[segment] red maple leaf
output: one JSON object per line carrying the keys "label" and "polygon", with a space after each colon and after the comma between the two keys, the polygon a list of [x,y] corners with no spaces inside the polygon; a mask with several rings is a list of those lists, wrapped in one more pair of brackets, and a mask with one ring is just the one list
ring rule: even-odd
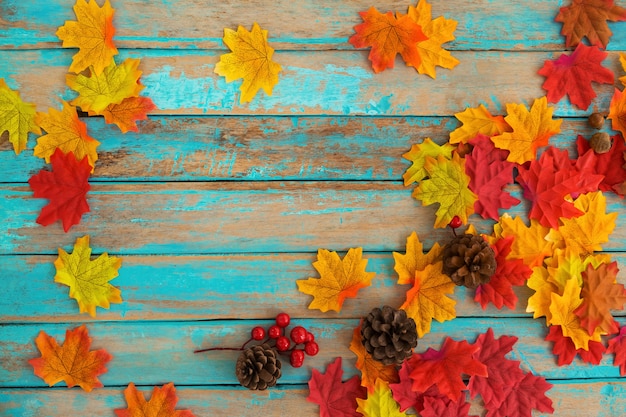
{"label": "red maple leaf", "polygon": [[603,175],[604,177],[598,188],[603,191],[612,191],[624,196],[619,186],[626,181],[626,170],[624,167],[624,152],[626,152],[626,143],[621,134],[619,134],[611,137],[613,143],[609,152],[602,154],[598,154],[591,150],[589,143],[583,136],[579,135],[576,142],[579,157],[577,163],[577,167],[582,171],[584,165],[586,173]]}
{"label": "red maple leaf", "polygon": [[463,374],[472,376],[476,375],[487,376],[487,367],[472,356],[478,351],[479,347],[475,345],[471,345],[465,340],[458,342],[447,336],[440,351],[430,348],[422,354],[414,354],[409,358],[411,370],[410,376],[413,382],[412,389],[424,393],[431,385],[436,385],[441,394],[447,396],[450,400],[455,401],[459,398],[460,392],[466,388],[462,378]]}
{"label": "red maple leaf", "polygon": [[547,78],[541,87],[547,91],[547,98],[549,102],[556,103],[567,93],[571,103],[584,110],[588,108],[592,100],[596,95],[591,85],[592,82],[607,84],[612,84],[614,80],[614,75],[612,71],[602,66],[601,62],[609,55],[595,46],[587,46],[580,42],[571,55],[563,54],[555,60],[546,60],[543,67],[537,72]]}
{"label": "red maple leaf", "polygon": [[620,376],[626,376],[626,326],[622,326],[618,335],[608,341],[608,347],[606,351],[608,353],[614,353],[614,360],[613,364],[616,366],[619,365],[620,369]]}
{"label": "red maple leaf", "polygon": [[497,149],[488,136],[479,134],[469,142],[473,147],[471,153],[465,156],[465,172],[470,178],[469,188],[478,196],[478,200],[474,203],[474,210],[484,218],[491,218],[495,220],[499,218],[498,208],[507,209],[521,202],[507,192],[503,191],[503,187],[513,182],[513,169],[515,164],[506,160],[509,151]]}
{"label": "red maple leaf", "polygon": [[553,346],[552,351],[557,357],[557,362],[558,366],[570,365],[577,354],[585,362],[596,365],[600,363],[606,347],[600,342],[589,340],[589,350],[587,351],[581,348],[577,350],[571,338],[564,336],[560,325],[549,326],[549,332],[545,339],[547,341],[553,341]]}
{"label": "red maple leaf", "polygon": [[474,300],[480,302],[482,308],[485,309],[490,301],[500,310],[504,304],[510,309],[514,309],[518,300],[517,296],[513,290],[513,286],[523,286],[532,273],[532,270],[520,259],[513,258],[507,259],[510,252],[515,236],[508,237],[499,239],[491,246],[494,251],[497,266],[494,274],[488,283],[478,286],[476,290]]}
{"label": "red maple leaf", "polygon": [[368,390],[360,385],[360,380],[358,376],[354,376],[345,382],[341,379],[343,374],[341,357],[337,357],[334,362],[328,365],[324,374],[321,373],[315,369],[312,370],[312,376],[308,383],[309,387],[309,395],[306,400],[320,405],[320,416],[325,417],[359,417],[361,414],[356,411],[357,407],[357,398],[366,399]]}
{"label": "red maple leaf", "polygon": [[530,373],[524,375],[524,378],[514,386],[510,393],[505,397],[500,407],[493,409],[489,409],[485,417],[532,417],[532,410],[535,409],[544,413],[553,413],[552,400],[544,394],[553,386],[549,383],[544,378],[536,376]]}
{"label": "red maple leaf", "polygon": [[64,231],[67,232],[71,226],[79,223],[82,215],[90,210],[86,200],[86,195],[90,188],[88,180],[92,168],[89,163],[86,155],[81,161],[77,161],[72,152],[65,154],[58,148],[50,159],[52,166],[52,171],[42,170],[28,180],[29,184],[34,193],[34,197],[50,199],[49,203],[43,207],[40,214],[36,220],[39,224],[46,226],[53,223],[57,220],[62,220]]}
{"label": "red maple leaf", "polygon": [[463,392],[457,401],[452,401],[445,397],[433,397],[429,396],[424,398],[424,407],[422,411],[420,411],[420,417],[479,417],[477,416],[469,416],[469,411],[471,406],[472,405],[465,400],[465,395]]}
{"label": "red maple leaf", "polygon": [[409,360],[405,360],[399,370],[398,373],[399,383],[390,383],[389,386],[392,391],[393,398],[397,401],[400,406],[400,411],[403,412],[412,407],[416,409],[419,413],[423,408],[423,394],[412,390],[412,382],[410,376],[411,369]]}
{"label": "red maple leaf", "polygon": [[578,170],[570,161],[567,150],[560,150],[550,146],[541,156],[539,160],[532,160],[527,167],[523,166],[518,167],[519,173],[516,180],[524,189],[524,197],[532,202],[529,218],[538,220],[543,226],[559,229],[559,217],[569,218],[581,216],[583,212],[574,207],[572,202],[565,200],[566,195],[576,195],[597,190],[599,184],[604,177],[600,175],[589,175]]}

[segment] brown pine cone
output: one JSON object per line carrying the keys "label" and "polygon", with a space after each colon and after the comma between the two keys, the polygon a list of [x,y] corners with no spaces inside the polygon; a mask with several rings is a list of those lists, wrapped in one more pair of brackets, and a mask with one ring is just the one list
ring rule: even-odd
{"label": "brown pine cone", "polygon": [[445,246],[442,253],[443,263],[443,272],[450,277],[456,285],[463,285],[469,288],[474,289],[483,284],[488,283],[495,272],[496,268],[496,264],[494,251],[482,237],[469,234],[464,234],[455,237]]}
{"label": "brown pine cone", "polygon": [[417,345],[417,334],[415,321],[411,318],[407,317],[406,311],[402,310],[397,310],[389,306],[385,306],[381,309],[375,307],[363,320],[361,327],[361,332],[362,342],[366,350],[375,359],[386,365],[395,364],[401,364],[405,358],[409,357],[413,354],[413,350]]}
{"label": "brown pine cone", "polygon": [[241,385],[252,390],[264,390],[275,385],[281,374],[281,363],[277,357],[275,351],[267,344],[249,347],[240,354],[236,364],[236,375]]}

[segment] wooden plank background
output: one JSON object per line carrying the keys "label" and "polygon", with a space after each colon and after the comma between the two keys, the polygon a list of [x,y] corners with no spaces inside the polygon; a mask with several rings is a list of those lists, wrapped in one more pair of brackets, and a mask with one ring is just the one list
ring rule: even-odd
{"label": "wooden plank background", "polygon": [[[357,51],[346,41],[361,18],[357,14],[375,4],[360,0],[230,0],[203,2],[192,0],[113,0],[119,58],[140,57],[144,92],[159,107],[136,133],[123,134],[99,118],[85,118],[90,134],[102,143],[88,201],[92,210],[66,234],[58,223],[44,228],[34,222],[45,200],[33,198],[26,180],[45,165],[31,154],[36,140],[31,134],[28,150],[16,157],[5,136],[0,141],[0,264],[4,293],[0,300],[0,416],[110,416],[114,408],[125,407],[122,390],[130,381],[149,392],[152,386],[174,381],[179,390],[179,408],[191,408],[197,416],[315,416],[318,408],[305,400],[311,368],[323,369],[335,356],[343,356],[346,376],[355,374],[354,356],[348,349],[352,329],[373,306],[401,304],[407,287],[396,285],[391,251],[403,251],[406,237],[415,230],[428,247],[451,236],[448,230],[432,230],[434,208],[420,206],[402,184],[402,174],[409,164],[400,155],[427,136],[442,144],[458,123],[452,114],[483,103],[495,114],[504,114],[506,102],[528,103],[545,94],[537,69],[564,51],[564,41],[554,17],[562,3],[548,0],[510,1],[432,1],[434,14],[457,20],[456,40],[445,45],[461,63],[453,70],[437,69],[437,80],[418,74],[398,60],[394,69],[374,75],[364,51]],[[542,320],[533,320],[524,309],[530,290],[519,288],[520,305],[514,310],[481,309],[461,287],[455,291],[458,319],[433,326],[432,332],[420,340],[418,350],[439,346],[445,336],[471,340],[491,326],[497,335],[514,334],[520,338],[512,355],[526,369],[550,379],[556,416],[625,416],[626,384],[608,355],[598,367],[579,363],[557,368]],[[62,50],[54,32],[67,20],[74,20],[72,0],[1,0],[0,5],[0,77],[42,112],[73,96],[63,81],[75,50]],[[322,352],[299,369],[286,368],[278,387],[257,393],[239,387],[234,374],[235,352],[215,352],[199,356],[191,351],[208,345],[237,346],[247,339],[251,326],[267,324],[282,309],[315,332]],[[56,337],[85,322],[97,348],[105,347],[114,357],[101,379],[106,387],[87,394],[78,389],[48,388],[25,361],[38,355],[33,340],[41,329]],[[96,318],[80,315],[66,288],[52,282],[57,247],[70,250],[76,238],[89,233],[95,255],[105,251],[123,258],[120,276],[112,282],[122,290],[123,303],[99,310]],[[239,104],[238,82],[229,84],[212,72],[224,49],[223,28],[251,27],[255,21],[268,31],[275,58],[284,68],[272,97],[259,93],[250,104]],[[311,298],[298,292],[294,280],[317,275],[312,266],[318,247],[341,251],[362,245],[370,270],[378,273],[371,286],[345,302],[342,313],[324,313],[306,308]],[[550,143],[573,152],[576,134],[591,135],[585,117],[593,111],[607,112],[614,86],[602,85],[588,112],[574,109],[566,99],[554,106],[556,116],[564,118],[562,130]],[[626,233],[623,200],[609,194],[609,210],[621,213],[607,249],[625,269]],[[609,23],[613,32],[605,65],[620,75],[619,51],[626,51],[626,23]],[[386,0],[375,2],[379,10],[405,11],[409,2]],[[488,231],[492,224],[473,215],[472,222],[480,231]],[[524,217],[528,207],[522,204],[509,212]],[[617,280],[626,284],[623,270]],[[623,311],[617,320],[626,325]]]}

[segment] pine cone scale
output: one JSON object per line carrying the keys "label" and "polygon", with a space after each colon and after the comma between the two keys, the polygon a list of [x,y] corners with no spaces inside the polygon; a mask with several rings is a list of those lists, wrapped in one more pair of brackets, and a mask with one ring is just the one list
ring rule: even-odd
{"label": "pine cone scale", "polygon": [[405,358],[410,356],[417,345],[417,334],[415,322],[412,318],[409,318],[404,310],[397,310],[389,306],[385,306],[381,309],[375,308],[363,319],[361,327],[361,340],[367,352],[375,359],[381,361],[384,365],[397,364],[401,364]]}

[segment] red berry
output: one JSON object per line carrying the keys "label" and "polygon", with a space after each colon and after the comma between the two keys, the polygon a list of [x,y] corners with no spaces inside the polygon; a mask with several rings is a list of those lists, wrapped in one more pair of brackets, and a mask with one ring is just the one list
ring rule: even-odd
{"label": "red berry", "polygon": [[461,227],[463,223],[459,216],[455,215],[452,219],[449,224],[450,227],[454,229]]}
{"label": "red berry", "polygon": [[276,343],[276,348],[279,352],[283,352],[288,350],[291,344],[291,343],[288,338],[284,336],[281,336],[277,338]]}
{"label": "red berry", "polygon": [[259,341],[264,339],[265,337],[265,330],[262,326],[257,326],[252,329],[251,334],[252,339],[255,340]]}
{"label": "red berry", "polygon": [[315,356],[319,351],[319,347],[317,343],[313,341],[312,341],[305,343],[304,349],[305,353],[310,356]]}
{"label": "red berry", "polygon": [[276,339],[282,335],[282,330],[279,326],[275,325],[271,325],[273,326],[270,326],[268,332],[268,336],[272,339]]}
{"label": "red berry", "polygon": [[290,336],[292,341],[297,344],[300,344],[305,342],[307,335],[307,331],[301,326],[295,326],[291,331]]}
{"label": "red berry", "polygon": [[313,342],[315,340],[315,336],[310,332],[307,332],[306,336],[305,343],[308,342]]}
{"label": "red berry", "polygon": [[286,313],[279,313],[276,317],[276,323],[279,327],[284,328],[288,326],[290,322],[290,316]]}
{"label": "red berry", "polygon": [[297,368],[301,367],[303,365],[305,356],[304,351],[300,349],[293,349],[290,355],[290,363],[292,367]]}

